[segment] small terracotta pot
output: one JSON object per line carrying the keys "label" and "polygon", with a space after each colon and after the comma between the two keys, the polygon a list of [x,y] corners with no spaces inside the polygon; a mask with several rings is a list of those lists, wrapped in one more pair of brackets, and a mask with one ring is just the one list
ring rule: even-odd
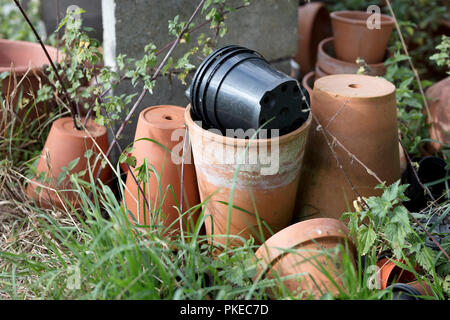
{"label": "small terracotta pot", "polygon": [[[312,98],[311,109],[321,126],[318,131],[318,124],[314,122],[306,146],[305,157],[300,180],[305,188],[300,188],[296,215],[299,220],[309,217],[313,218],[320,217],[340,218],[342,214],[352,208],[352,201],[358,197],[351,187],[336,160],[320,128],[326,128],[329,133],[327,137],[348,176],[360,194],[367,197],[381,194],[380,190],[373,190],[380,183],[371,175],[355,160],[350,156],[349,151],[380,178],[390,184],[400,179],[397,116],[395,93],[395,86],[382,78],[360,75],[332,75],[315,80]],[[348,151],[344,150],[341,146],[333,142],[333,138],[329,134],[333,135]]]}
{"label": "small terracotta pot", "polygon": [[315,76],[315,72],[313,71],[311,72],[310,72],[306,75],[303,77],[302,82],[303,87],[306,88],[311,97],[312,93],[312,91],[314,86]]}
{"label": "small terracotta pot", "polygon": [[[79,200],[78,193],[74,191],[68,175],[61,183],[58,183],[58,178],[64,167],[68,167],[69,163],[79,157],[79,160],[75,167],[69,173],[79,173],[86,169],[86,173],[81,178],[86,181],[89,181],[88,165],[93,166],[96,157],[100,151],[89,136],[91,135],[104,154],[108,148],[108,140],[106,127],[100,126],[96,124],[92,121],[88,121],[86,128],[89,132],[89,134],[82,130],[78,130],[74,127],[72,118],[68,117],[64,117],[57,120],[53,123],[37,165],[36,172],[40,174],[43,179],[33,178],[27,187],[26,191],[28,196],[38,202],[40,206],[47,208],[55,206],[61,209],[67,208],[63,200],[64,198],[75,207],[79,207]],[[111,171],[108,165],[102,172],[99,179],[105,183],[109,183],[111,176]],[[94,178],[100,166],[103,156],[101,156],[92,170]],[[88,160],[85,156],[86,150],[91,150],[95,153]]]}
{"label": "small terracotta pot", "polygon": [[415,280],[416,279],[413,273],[410,272],[399,267],[392,261],[387,258],[382,258],[376,263],[379,269],[380,289],[385,289],[391,284],[395,281],[397,283],[407,283]]}
{"label": "small terracotta pot", "polygon": [[[15,109],[17,105],[19,96],[19,90],[23,91],[22,97],[30,100],[29,106],[33,103],[33,99],[37,97],[37,92],[39,88],[39,76],[42,83],[47,83],[46,77],[42,77],[44,68],[49,62],[44,52],[39,44],[30,42],[0,39],[0,73],[7,72],[12,73],[2,81],[2,97],[10,100],[10,105]],[[36,113],[40,115],[47,113],[53,106],[40,103],[36,107],[36,112],[29,113],[33,118],[37,117]],[[46,46],[49,54],[52,60],[56,62],[58,55],[58,51],[55,47]],[[15,96],[11,96],[16,84],[18,84],[27,71],[30,66],[30,70],[26,77],[21,83]],[[19,112],[18,116],[21,120],[29,108],[23,107]],[[3,116],[0,110],[0,116]]]}
{"label": "small terracotta pot", "polygon": [[295,57],[296,62],[300,65],[300,71],[302,75],[305,75],[314,69],[316,62],[318,45],[322,39],[332,36],[331,23],[328,11],[323,3],[319,2],[315,2],[313,3],[308,3],[298,8],[298,46],[297,53]]}
{"label": "small terracotta pot", "polygon": [[431,117],[431,119],[426,119],[429,124],[434,123],[434,129],[431,125],[429,129],[430,138],[439,141],[440,143],[434,141],[428,142],[428,149],[434,153],[438,151],[442,148],[442,144],[450,145],[450,135],[448,134],[450,131],[450,77],[448,77],[428,88],[426,95],[428,100]]}
{"label": "small terracotta pot", "polygon": [[[257,277],[272,279],[280,277],[285,277],[299,274],[299,277],[288,279],[283,281],[284,286],[292,293],[306,290],[317,299],[327,291],[334,295],[338,294],[338,289],[324,273],[322,267],[330,274],[336,283],[342,288],[343,284],[341,279],[343,272],[341,255],[331,257],[321,250],[330,250],[341,244],[345,246],[346,241],[349,248],[349,257],[354,263],[356,250],[348,235],[348,231],[343,223],[335,219],[322,218],[304,221],[292,225],[282,230],[271,237],[256,251],[255,255],[259,260],[257,266]],[[268,293],[273,296],[272,289]]]}
{"label": "small terracotta pot", "polygon": [[[335,56],[334,45],[335,47],[334,37],[329,38],[325,39],[319,44],[318,53],[317,63],[319,67],[324,73],[329,74],[357,74],[359,67],[357,63],[353,62],[349,62],[337,59]],[[379,76],[383,76],[386,72],[386,67],[384,64],[384,58],[383,62],[374,64],[368,64],[370,72],[366,75]]]}
{"label": "small terracotta pot", "polygon": [[[147,158],[149,169],[149,183],[140,183],[145,195],[140,191],[130,172],[127,173],[126,187],[124,196],[127,208],[132,214],[130,221],[147,226],[155,223],[170,232],[180,232],[180,214],[176,208],[181,199],[181,162],[185,135],[186,131],[184,123],[184,107],[168,105],[159,105],[146,108],[140,114],[136,129],[134,147],[132,154],[136,159],[136,168],[142,166]],[[184,179],[183,214],[192,207],[199,204],[199,196],[195,171],[188,142],[186,142],[185,160],[183,174]],[[198,217],[198,211],[186,214],[181,220],[184,229],[192,231]],[[164,148],[152,141],[142,140],[144,138],[151,139],[166,147],[172,154]],[[158,173],[160,182],[152,170],[152,165]],[[144,196],[151,207],[149,212]],[[167,188],[173,188],[173,193]],[[136,176],[137,170],[133,170]]]}
{"label": "small terracotta pot", "polygon": [[380,16],[380,29],[368,29],[367,22],[373,14],[362,11],[337,11],[330,14],[332,22],[333,32],[335,39],[335,45],[336,55],[338,59],[354,63],[358,57],[362,58],[369,64],[375,64],[383,61],[389,40],[393,30],[395,23],[392,17],[382,14]]}
{"label": "small terracotta pot", "polygon": [[[241,159],[247,146],[248,160],[241,166],[236,180],[233,203],[234,207],[231,211],[229,235],[238,235],[247,240],[252,235],[259,244],[264,241],[261,237],[258,226],[256,212],[261,220],[264,239],[268,238],[271,234],[264,224],[265,222],[275,233],[290,224],[293,212],[299,180],[299,174],[302,163],[305,144],[311,122],[311,112],[305,123],[293,131],[280,137],[273,137],[269,139],[239,139],[232,137],[222,136],[218,130],[206,130],[193,120],[190,105],[186,108],[185,117],[192,145],[201,201],[207,200],[205,225],[207,235],[215,235],[214,240],[221,243],[226,243],[227,226],[228,216],[228,206],[234,176],[239,163],[244,163]],[[229,243],[233,242],[232,238]]]}

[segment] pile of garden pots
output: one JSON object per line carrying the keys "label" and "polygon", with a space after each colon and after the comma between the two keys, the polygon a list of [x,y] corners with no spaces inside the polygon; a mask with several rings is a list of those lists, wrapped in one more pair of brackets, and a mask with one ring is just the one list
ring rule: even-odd
{"label": "pile of garden pots", "polygon": [[[388,15],[380,14],[379,26],[373,23],[377,23],[371,20],[372,13],[360,11],[340,11],[332,12],[328,18],[326,14],[326,9],[319,3],[305,4],[299,11],[299,48],[297,56],[306,52],[308,57],[316,54],[315,58],[303,63],[300,67],[300,72],[303,77],[302,85],[310,91],[313,87],[314,81],[327,75],[340,74],[355,74],[362,71],[363,74],[375,76],[383,76],[386,71],[385,62],[388,57],[387,45],[395,25],[394,19]],[[300,22],[300,18],[311,12],[316,13],[311,15],[313,21],[306,25]],[[311,27],[320,23],[325,26],[331,26],[333,36],[326,37],[329,27],[323,27],[314,31]],[[305,37],[310,42],[304,42]],[[296,61],[301,60],[296,57]],[[314,61],[315,65],[311,66]]]}

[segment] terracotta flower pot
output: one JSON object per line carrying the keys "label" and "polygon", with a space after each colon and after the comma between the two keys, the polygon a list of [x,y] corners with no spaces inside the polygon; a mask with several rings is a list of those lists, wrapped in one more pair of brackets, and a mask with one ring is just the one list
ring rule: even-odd
{"label": "terracotta flower pot", "polygon": [[[321,218],[304,221],[294,224],[282,230],[271,237],[254,253],[259,260],[257,267],[257,276],[270,279],[291,276],[298,274],[298,276],[283,281],[284,286],[292,293],[305,290],[312,294],[317,299],[327,291],[335,295],[339,291],[329,278],[323,272],[323,268],[331,275],[336,284],[343,288],[343,283],[341,279],[343,272],[341,255],[330,255],[321,250],[330,250],[341,244],[345,247],[346,241],[349,248],[349,258],[354,262],[356,250],[348,235],[348,231],[344,224],[336,219]],[[273,295],[270,290],[269,294]]]}
{"label": "terracotta flower pot", "polygon": [[[132,213],[133,217],[129,217],[132,222],[136,221],[140,225],[151,225],[155,223],[170,232],[180,230],[180,214],[176,208],[181,199],[181,162],[185,135],[186,131],[184,123],[184,107],[169,105],[159,105],[144,109],[140,114],[136,129],[134,147],[132,154],[136,159],[136,168],[142,166],[147,158],[149,169],[149,183],[140,182],[144,195],[139,189],[130,172],[128,172],[124,197],[126,202],[127,209]],[[183,175],[184,179],[183,213],[199,203],[199,197],[196,177],[188,142],[186,144],[185,159]],[[182,219],[183,229],[192,231],[198,217],[198,210],[185,215]],[[144,138],[151,139],[166,147],[167,150],[153,141],[143,140],[137,141]],[[160,182],[151,169],[152,165],[158,173]],[[144,196],[150,205],[150,213],[145,201]],[[174,195],[169,189],[173,188]],[[136,176],[138,171],[134,170]],[[167,151],[171,150],[172,154]]]}
{"label": "terracotta flower pot", "polygon": [[[338,218],[351,207],[352,201],[358,197],[351,187],[333,155],[323,134],[323,128],[327,128],[327,137],[348,176],[359,193],[363,196],[379,195],[382,191],[373,189],[378,184],[377,180],[362,167],[349,153],[350,152],[380,178],[390,184],[400,179],[397,116],[395,93],[395,86],[389,82],[381,78],[362,75],[331,75],[315,81],[312,97],[311,110],[315,115],[321,127],[317,128],[318,124],[314,122],[307,142],[304,163],[300,179],[305,187],[299,189],[297,217],[304,219],[304,217],[327,217]],[[339,144],[333,142],[333,138],[329,134],[333,135],[348,151],[344,150]]]}
{"label": "terracotta flower pot", "polygon": [[447,77],[429,88],[426,92],[427,97],[429,102],[429,106],[432,119],[427,119],[428,124],[434,123],[434,128],[430,125],[429,131],[431,139],[439,141],[440,143],[433,141],[428,143],[429,150],[434,153],[438,151],[442,148],[442,144],[450,145],[450,103],[450,77]]}
{"label": "terracotta flower pot", "polygon": [[[15,109],[17,105],[19,96],[19,90],[23,91],[22,97],[30,100],[29,106],[33,103],[33,99],[37,97],[37,92],[39,88],[39,76],[43,75],[43,69],[49,62],[44,52],[38,43],[0,39],[0,73],[7,72],[12,73],[2,81],[2,97],[10,100],[10,105]],[[32,117],[36,117],[36,113],[40,115],[44,114],[50,110],[52,106],[47,106],[43,103],[38,103],[35,113],[31,113]],[[55,47],[46,46],[49,54],[53,61],[57,61],[58,51]],[[12,97],[12,92],[17,84],[19,83],[27,71],[30,66],[30,70],[18,89],[17,93]],[[22,118],[29,108],[24,107],[19,112],[19,118]],[[44,76],[40,78],[43,83],[47,82]]]}
{"label": "terracotta flower pot", "polygon": [[391,284],[395,282],[398,283],[405,283],[413,281],[416,279],[413,273],[410,272],[399,267],[392,261],[385,257],[381,259],[376,263],[379,269],[380,289],[385,289]]}
{"label": "terracotta flower pot", "polygon": [[324,72],[318,64],[316,64],[315,69],[315,80],[316,80],[329,75],[331,75],[325,72]]}
{"label": "terracotta flower pot", "polygon": [[206,219],[205,224],[207,235],[222,235],[214,238],[218,242],[225,244],[226,240],[223,235],[227,235],[228,205],[234,176],[239,163],[243,163],[242,158],[245,148],[249,145],[247,152],[248,158],[241,167],[236,180],[233,202],[234,207],[231,211],[229,235],[238,235],[246,239],[252,235],[259,244],[263,241],[260,236],[256,211],[261,221],[264,239],[268,238],[271,234],[264,224],[265,222],[275,233],[290,224],[293,212],[299,180],[299,174],[302,163],[305,144],[311,122],[311,116],[310,112],[306,122],[294,131],[280,137],[273,137],[269,139],[240,139],[228,136],[222,136],[218,130],[206,130],[193,120],[190,105],[185,111],[185,120],[187,124],[192,145],[201,201],[209,199],[206,208],[206,215],[212,217]]}
{"label": "terracotta flower pot", "polygon": [[315,72],[313,71],[309,73],[303,77],[302,82],[303,87],[306,88],[311,97],[314,85],[315,77]]}
{"label": "terracotta flower pot", "polygon": [[318,45],[320,41],[332,35],[331,22],[328,11],[322,2],[315,2],[313,3],[308,3],[298,8],[298,46],[297,53],[295,57],[296,62],[300,65],[300,71],[302,75],[305,75],[314,69],[316,62]]}
{"label": "terracotta flower pot", "polygon": [[[341,60],[336,58],[334,47],[335,47],[335,42],[333,37],[324,39],[319,45],[318,52],[317,64],[324,73],[332,75],[333,74],[357,74],[360,67],[355,61],[349,62]],[[380,63],[368,64],[369,69],[369,73],[366,75],[379,76],[383,76],[386,72],[386,67],[384,64],[385,59],[381,59],[384,61]],[[385,50],[385,56],[386,58],[387,54]]]}
{"label": "terracotta flower pot", "polygon": [[[108,140],[106,127],[100,126],[91,121],[88,122],[86,127],[89,133],[74,128],[72,118],[68,117],[64,117],[57,120],[53,123],[37,165],[36,171],[40,176],[40,178],[36,177],[27,185],[26,191],[28,196],[38,202],[39,205],[46,208],[54,206],[63,209],[66,207],[63,200],[64,198],[75,207],[79,207],[79,200],[78,193],[74,191],[68,175],[58,183],[58,179],[64,167],[68,167],[70,162],[78,158],[80,159],[69,173],[79,173],[85,170],[87,171],[80,177],[86,181],[89,181],[88,164],[93,166],[96,156],[101,153],[89,135],[94,139],[96,143],[105,154],[108,148]],[[109,183],[111,176],[111,172],[108,166],[102,170],[100,178],[104,183]],[[95,177],[101,164],[102,155],[94,167],[92,167],[93,175]],[[88,160],[85,156],[87,150],[92,150],[93,154]]]}
{"label": "terracotta flower pot", "polygon": [[338,59],[350,62],[355,62],[358,57],[362,58],[369,64],[375,64],[383,61],[389,40],[393,30],[395,23],[393,18],[383,14],[380,15],[380,29],[375,28],[369,29],[366,22],[373,14],[360,11],[337,11],[330,14],[335,42],[336,55]]}

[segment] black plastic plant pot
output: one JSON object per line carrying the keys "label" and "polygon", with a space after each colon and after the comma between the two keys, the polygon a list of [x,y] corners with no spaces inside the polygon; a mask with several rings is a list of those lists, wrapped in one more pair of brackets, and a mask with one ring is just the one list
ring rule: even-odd
{"label": "black plastic plant pot", "polygon": [[303,124],[308,118],[309,93],[297,81],[273,68],[261,55],[254,51],[243,47],[235,46],[228,46],[217,50],[205,59],[196,72],[189,93],[194,116],[203,121],[207,127],[214,127],[225,133],[227,129],[257,129],[264,125],[264,129],[279,129],[279,134],[282,135],[294,130]]}
{"label": "black plastic plant pot", "polygon": [[393,285],[392,284],[393,300],[422,300],[422,299],[418,297],[422,294],[415,288],[407,284],[401,283],[397,283]]}
{"label": "black plastic plant pot", "polygon": [[[432,200],[428,194],[422,187],[415,175],[412,167],[409,165],[403,174],[401,182],[410,184],[405,193],[410,200],[404,203],[405,207],[414,212],[418,212],[427,207],[427,202]],[[425,185],[426,184],[440,180],[444,180],[445,177],[449,175],[449,171],[446,168],[446,162],[440,158],[434,156],[430,156],[421,159],[419,162],[417,158],[412,160],[418,162],[419,166],[417,174],[421,183]],[[443,199],[442,195],[446,187],[445,185],[445,181],[442,181],[429,186],[427,186],[434,199]]]}

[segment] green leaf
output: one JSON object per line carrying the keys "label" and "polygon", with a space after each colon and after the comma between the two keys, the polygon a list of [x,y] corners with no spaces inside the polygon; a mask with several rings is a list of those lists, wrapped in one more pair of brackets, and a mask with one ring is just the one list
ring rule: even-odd
{"label": "green leaf", "polygon": [[358,234],[359,237],[358,242],[361,255],[366,255],[370,250],[374,244],[377,237],[371,225],[368,226],[370,227],[362,226],[360,228]]}

